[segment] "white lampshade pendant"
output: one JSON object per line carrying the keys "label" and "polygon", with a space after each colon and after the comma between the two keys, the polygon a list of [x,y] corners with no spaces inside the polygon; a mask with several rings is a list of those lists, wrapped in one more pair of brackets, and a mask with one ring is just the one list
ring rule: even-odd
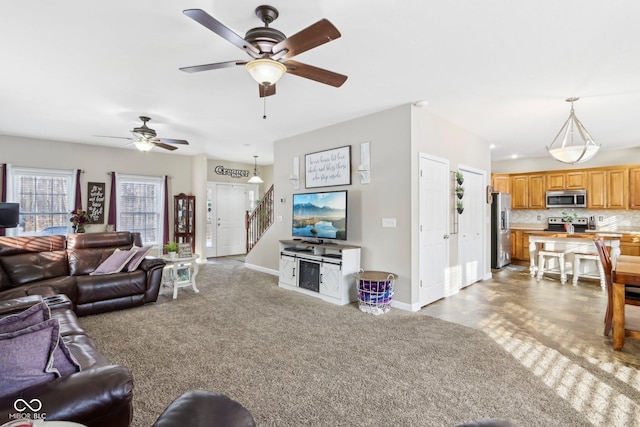
{"label": "white lampshade pendant", "polygon": [[259,176],[257,170],[257,156],[254,155],[254,168],[253,175],[248,181],[248,183],[256,184],[260,184],[264,182],[263,181]]}
{"label": "white lampshade pendant", "polygon": [[272,59],[262,58],[250,61],[245,66],[247,70],[256,82],[262,85],[267,86],[274,84],[286,73],[286,65]]}
{"label": "white lampshade pendant", "polygon": [[[547,149],[550,155],[560,162],[571,164],[586,162],[596,154],[601,145],[596,144],[591,136],[576,116],[572,104],[580,98],[573,97],[565,100],[571,103],[570,115],[554,139],[551,145]],[[574,139],[576,132],[579,137]]]}
{"label": "white lampshade pendant", "polygon": [[133,143],[138,150],[145,152],[149,151],[156,145],[144,138],[140,137],[133,141]]}

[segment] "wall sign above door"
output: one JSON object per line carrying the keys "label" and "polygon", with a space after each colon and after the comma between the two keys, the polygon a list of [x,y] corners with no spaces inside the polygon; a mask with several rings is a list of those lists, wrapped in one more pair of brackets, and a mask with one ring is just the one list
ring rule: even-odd
{"label": "wall sign above door", "polygon": [[250,176],[250,170],[235,169],[231,169],[227,168],[221,165],[219,165],[214,168],[214,172],[219,175],[224,175],[228,176],[232,178],[244,178]]}
{"label": "wall sign above door", "polygon": [[351,185],[351,146],[347,146],[338,148],[309,154],[305,154],[305,184],[306,188],[310,188],[330,186],[347,185]]}

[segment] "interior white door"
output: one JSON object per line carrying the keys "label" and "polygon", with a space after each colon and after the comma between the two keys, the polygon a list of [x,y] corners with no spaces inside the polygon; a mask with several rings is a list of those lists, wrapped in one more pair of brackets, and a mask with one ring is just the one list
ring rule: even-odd
{"label": "interior white door", "polygon": [[464,178],[464,195],[462,199],[464,208],[463,213],[459,215],[458,254],[460,273],[460,288],[464,287],[481,280],[484,272],[483,266],[484,242],[484,229],[486,210],[485,200],[486,196],[484,186],[485,177],[482,172],[459,168]]}
{"label": "interior white door", "polygon": [[419,240],[419,293],[418,298],[421,306],[429,304],[445,296],[446,273],[449,263],[449,235],[448,231],[449,183],[449,165],[448,160],[420,154],[419,165],[419,215],[420,219]]}
{"label": "interior white door", "polygon": [[244,254],[246,251],[246,239],[245,218],[246,206],[245,185],[224,184],[220,183],[216,185],[216,255],[221,256]]}

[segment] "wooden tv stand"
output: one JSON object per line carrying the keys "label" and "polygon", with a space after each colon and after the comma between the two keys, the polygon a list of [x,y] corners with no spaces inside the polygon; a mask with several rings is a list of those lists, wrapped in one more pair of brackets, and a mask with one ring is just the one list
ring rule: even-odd
{"label": "wooden tv stand", "polygon": [[310,243],[300,240],[280,240],[279,287],[295,291],[339,305],[345,305],[357,300],[357,295],[354,274],[360,270],[360,247],[346,244]]}

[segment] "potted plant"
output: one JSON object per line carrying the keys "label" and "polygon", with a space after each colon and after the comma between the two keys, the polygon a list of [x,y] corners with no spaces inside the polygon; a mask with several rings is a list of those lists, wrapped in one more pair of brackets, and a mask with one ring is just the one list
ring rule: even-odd
{"label": "potted plant", "polygon": [[459,199],[462,199],[464,195],[464,187],[461,186],[461,185],[457,185],[455,189],[456,194]]}
{"label": "potted plant", "polygon": [[86,231],[85,228],[90,221],[90,217],[87,211],[80,209],[75,210],[71,211],[71,216],[70,221],[73,225],[73,229],[74,233],[83,233]]}
{"label": "potted plant", "polygon": [[175,258],[178,250],[178,244],[175,242],[169,242],[163,246],[163,248],[168,254],[170,259],[171,258]]}
{"label": "potted plant", "polygon": [[574,220],[578,218],[578,216],[576,212],[568,213],[563,211],[562,214],[562,218],[565,226],[565,230],[569,233],[573,233],[574,231],[574,227],[572,223]]}
{"label": "potted plant", "polygon": [[460,200],[459,199],[456,203],[456,206],[458,214],[462,214],[464,209],[463,206],[463,202]]}
{"label": "potted plant", "polygon": [[459,185],[463,184],[464,180],[463,174],[457,171],[455,174],[456,180]]}

